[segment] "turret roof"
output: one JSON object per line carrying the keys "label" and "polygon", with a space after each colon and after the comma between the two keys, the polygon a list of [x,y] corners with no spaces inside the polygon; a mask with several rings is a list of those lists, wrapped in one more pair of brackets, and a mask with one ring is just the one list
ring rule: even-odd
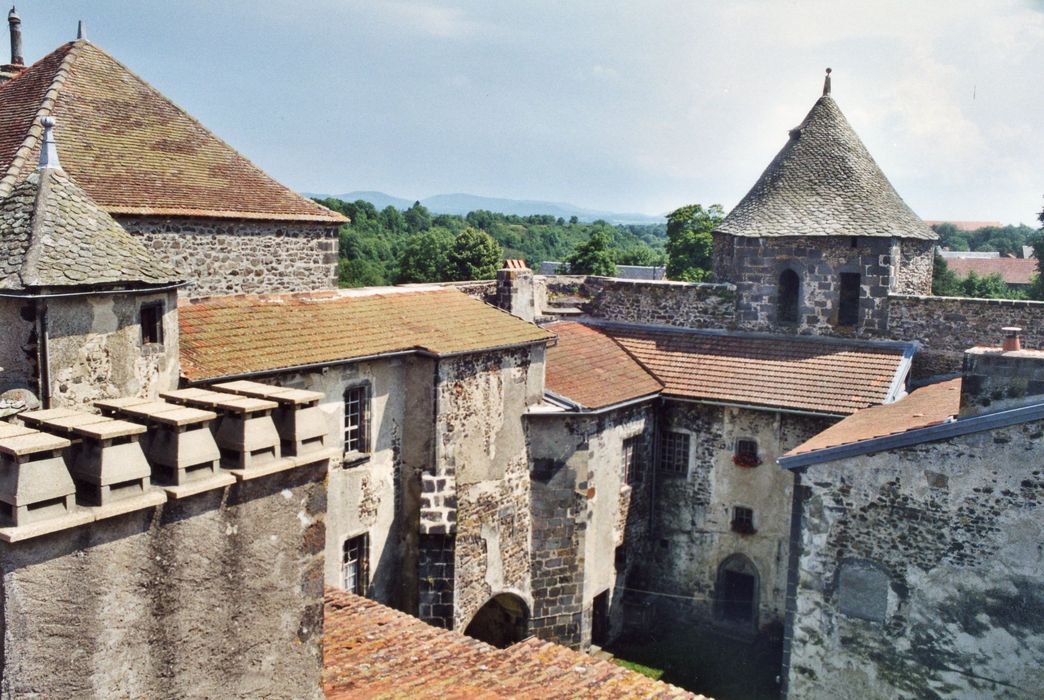
{"label": "turret roof", "polygon": [[891,185],[831,97],[827,94],[819,99],[799,126],[790,131],[790,139],[769,165],[750,191],[719,225],[715,232],[748,237],[814,236],[867,236],[912,238],[934,240],[939,238],[909,207]]}

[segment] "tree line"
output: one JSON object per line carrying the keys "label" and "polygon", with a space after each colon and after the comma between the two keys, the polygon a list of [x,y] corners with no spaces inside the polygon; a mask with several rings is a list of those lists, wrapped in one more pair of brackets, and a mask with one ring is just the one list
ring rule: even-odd
{"label": "tree line", "polygon": [[1023,246],[1033,247],[1038,272],[1026,289],[1011,288],[999,274],[980,276],[972,272],[965,277],[958,277],[948,266],[944,258],[936,253],[934,264],[932,292],[935,296],[1044,300],[1044,245],[1044,210],[1037,216],[1043,227],[1038,230],[1025,225],[1013,226],[988,226],[964,232],[951,223],[933,224],[932,229],[940,236],[939,246],[947,250],[958,251],[998,252],[1003,256],[1023,257]]}

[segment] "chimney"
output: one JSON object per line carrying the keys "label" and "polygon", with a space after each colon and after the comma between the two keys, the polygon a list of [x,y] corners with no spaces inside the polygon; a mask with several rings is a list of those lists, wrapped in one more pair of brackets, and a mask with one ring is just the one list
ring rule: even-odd
{"label": "chimney", "polygon": [[525,260],[506,260],[503,268],[497,271],[496,284],[496,296],[495,305],[504,310],[524,320],[533,322],[536,316],[533,272],[526,265]]}
{"label": "chimney", "polygon": [[21,28],[21,21],[14,6],[9,13],[8,18],[10,30],[11,44],[11,62],[0,66],[0,84],[17,77],[26,70],[22,53]]}
{"label": "chimney", "polygon": [[1003,336],[1000,347],[974,347],[965,352],[962,374],[960,417],[965,417],[1015,408],[1027,405],[1044,403],[1044,351],[1023,349],[1021,341],[1021,327],[1010,326],[1002,328]]}

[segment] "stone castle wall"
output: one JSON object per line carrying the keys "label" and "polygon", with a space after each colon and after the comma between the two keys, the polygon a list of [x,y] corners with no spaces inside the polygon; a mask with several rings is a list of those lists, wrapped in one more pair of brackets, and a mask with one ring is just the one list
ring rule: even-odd
{"label": "stone castle wall", "polygon": [[337,287],[338,243],[337,228],[320,224],[189,218],[118,216],[117,220],[127,230],[143,239],[146,247],[173,265],[191,283],[180,292],[190,297],[244,293],[269,293],[310,291]]}
{"label": "stone castle wall", "polygon": [[1035,697],[1044,685],[1044,579],[1041,550],[1044,495],[1044,422],[1039,421],[810,467],[802,477],[803,489],[801,551],[789,679],[789,698],[927,698]]}
{"label": "stone castle wall", "polygon": [[893,262],[897,263],[897,272],[891,292],[901,294],[931,295],[934,263],[934,252],[938,241],[913,239],[900,239],[895,242],[899,249],[897,254],[893,253]]}
{"label": "stone castle wall", "polygon": [[32,539],[0,545],[3,609],[0,690],[4,697],[288,697],[321,698],[323,614],[323,560],[326,462],[250,481]]}

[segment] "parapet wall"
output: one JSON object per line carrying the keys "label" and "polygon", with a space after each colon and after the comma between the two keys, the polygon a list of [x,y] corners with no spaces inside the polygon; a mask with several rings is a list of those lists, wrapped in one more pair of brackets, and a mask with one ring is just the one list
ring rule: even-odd
{"label": "parapet wall", "polygon": [[922,377],[960,371],[965,349],[976,346],[999,346],[1004,335],[1001,329],[1006,326],[1022,326],[1022,345],[1028,349],[1044,349],[1044,302],[991,299],[902,295],[890,295],[888,299],[888,335],[893,339],[921,341],[922,347],[915,357],[914,376]]}

